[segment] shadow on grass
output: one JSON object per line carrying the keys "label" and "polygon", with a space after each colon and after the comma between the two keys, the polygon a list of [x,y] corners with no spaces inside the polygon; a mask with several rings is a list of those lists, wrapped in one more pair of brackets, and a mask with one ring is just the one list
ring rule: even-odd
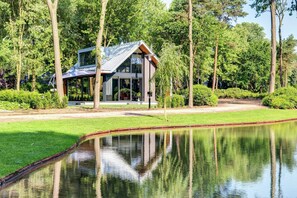
{"label": "shadow on grass", "polygon": [[153,118],[160,120],[163,120],[161,116],[157,116],[146,114],[140,113],[136,113],[126,112],[128,113],[124,113],[124,115],[131,116],[139,116]]}
{"label": "shadow on grass", "polygon": [[[3,178],[8,175],[22,168],[42,159],[49,157],[66,150],[76,143],[79,137],[71,135],[68,135],[51,131],[44,131],[24,132],[26,131],[19,133],[21,132],[0,133],[0,178]],[[0,183],[0,190],[1,188],[1,181]]]}

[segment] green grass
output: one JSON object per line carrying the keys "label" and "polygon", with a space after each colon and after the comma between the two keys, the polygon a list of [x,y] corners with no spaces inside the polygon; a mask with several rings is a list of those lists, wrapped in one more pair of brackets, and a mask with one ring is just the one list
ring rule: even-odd
{"label": "green grass", "polygon": [[50,121],[36,121],[26,122],[4,123],[0,123],[0,178],[1,178],[33,162],[52,155],[64,150],[72,145],[82,136],[89,133],[104,130],[123,128],[143,127],[154,126],[163,126],[203,124],[235,123],[244,122],[269,121],[293,118],[297,118],[297,110],[284,110],[262,109],[260,110],[233,112],[212,113],[179,115],[168,115],[169,121],[165,121],[163,116],[122,117],[113,118],[81,119],[73,119]]}

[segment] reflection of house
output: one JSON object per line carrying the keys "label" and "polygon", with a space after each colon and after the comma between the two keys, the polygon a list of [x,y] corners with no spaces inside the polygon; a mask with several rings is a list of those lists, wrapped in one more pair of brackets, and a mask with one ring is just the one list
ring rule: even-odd
{"label": "reflection of house", "polygon": [[[153,82],[149,82],[154,73],[159,60],[142,40],[137,42],[133,42],[110,47],[102,48],[103,58],[102,73],[101,80],[102,84],[101,89],[103,97],[103,101],[141,101],[148,102],[149,97],[148,94],[150,90],[152,93],[152,101],[155,102],[155,87]],[[73,66],[70,70],[63,74],[64,86],[64,90],[70,100],[92,100],[94,92],[95,72],[96,65],[94,47],[83,49],[78,51],[78,63]]]}
{"label": "reflection of house", "polygon": [[[146,178],[151,177],[153,171],[158,165],[164,154],[171,152],[172,146],[172,134],[162,135],[151,133],[146,133],[142,135],[117,136],[102,138],[102,145],[100,150],[101,160],[101,170],[104,175],[108,174],[123,179],[136,182],[143,182]],[[79,150],[70,155],[71,159],[79,163],[94,159],[94,145],[87,142],[80,146]],[[91,173],[95,174],[95,169],[90,169],[80,165],[80,169],[89,174]]]}

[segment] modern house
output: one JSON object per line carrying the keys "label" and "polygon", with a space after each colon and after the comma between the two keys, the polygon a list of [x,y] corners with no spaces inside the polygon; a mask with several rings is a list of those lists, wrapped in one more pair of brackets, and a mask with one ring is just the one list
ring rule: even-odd
{"label": "modern house", "polygon": [[[150,80],[154,74],[159,60],[147,45],[142,41],[136,41],[138,42],[127,43],[109,47],[102,48],[102,54],[103,58],[102,62],[101,89],[101,101],[135,101],[148,102],[151,96],[151,102],[155,102],[155,87],[154,82]],[[78,62],[70,70],[63,74],[64,86],[64,93],[68,96],[70,101],[91,101],[93,100],[96,65],[95,52],[95,47],[91,47],[89,48],[78,50]]]}

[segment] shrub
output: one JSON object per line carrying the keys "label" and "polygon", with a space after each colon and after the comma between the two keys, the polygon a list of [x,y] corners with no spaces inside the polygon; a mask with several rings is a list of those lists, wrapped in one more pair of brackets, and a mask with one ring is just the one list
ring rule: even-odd
{"label": "shrub", "polygon": [[279,109],[292,109],[297,108],[297,89],[293,87],[288,87],[286,88],[282,88],[278,89],[273,93],[267,96],[262,100],[262,104],[269,107]]}
{"label": "shrub", "polygon": [[194,85],[193,88],[193,105],[196,106],[201,106],[205,105],[212,106],[216,106],[218,103],[218,97],[214,94],[212,93],[211,89],[203,85]]}
{"label": "shrub", "polygon": [[227,88],[229,89],[225,89],[215,90],[215,94],[219,97],[217,98],[228,98],[245,99],[249,99],[253,98],[258,99],[258,98],[260,99],[264,98],[267,94],[259,93],[254,93],[250,91],[246,90],[244,90],[237,88]]}
{"label": "shrub", "polygon": [[3,110],[13,110],[24,109],[28,109],[30,108],[29,104],[25,103],[10,102],[6,101],[0,101],[0,109]]}
{"label": "shrub", "polygon": [[60,102],[58,95],[55,91],[55,93],[48,92],[44,94],[40,94],[36,92],[21,91],[11,90],[3,90],[5,91],[0,91],[0,101],[2,101],[15,102],[20,104],[24,103],[29,105],[30,108],[37,109],[59,108],[63,108],[67,107],[68,101],[67,97],[63,98],[62,102]]}
{"label": "shrub", "polygon": [[[181,95],[175,94],[174,93],[172,97],[168,96],[166,98],[166,107],[170,108],[174,108],[181,107],[185,106],[185,101],[183,96]],[[163,98],[159,98],[158,101],[158,107],[164,107],[164,102]]]}

